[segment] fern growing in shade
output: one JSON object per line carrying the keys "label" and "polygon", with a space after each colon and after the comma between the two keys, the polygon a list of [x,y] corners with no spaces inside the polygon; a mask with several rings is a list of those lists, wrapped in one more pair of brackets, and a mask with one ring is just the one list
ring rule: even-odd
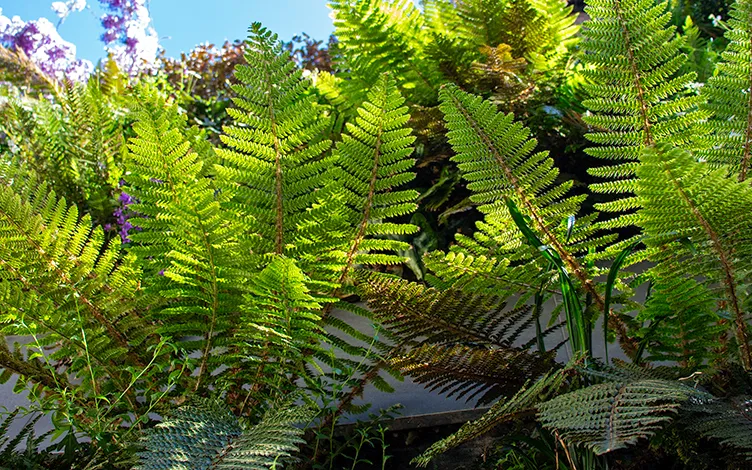
{"label": "fern growing in shade", "polygon": [[296,407],[286,403],[269,412],[256,424],[240,423],[223,403],[212,400],[200,400],[195,404],[180,408],[144,436],[140,464],[136,467],[140,470],[173,469],[245,469],[250,470],[279,469],[289,462],[301,443],[305,442],[301,438],[303,431],[298,425],[307,423],[311,418],[311,411],[305,407]]}
{"label": "fern growing in shade", "polygon": [[398,338],[400,347],[392,353],[392,364],[419,383],[425,384],[430,389],[468,400],[479,397],[479,403],[489,403],[500,397],[511,394],[529,378],[541,375],[553,366],[553,353],[544,351],[533,352],[528,350],[528,345],[515,345],[523,332],[531,327],[533,321],[529,307],[508,308],[504,300],[494,295],[482,295],[454,288],[442,291],[384,275],[359,273],[358,290],[377,315],[377,319]]}

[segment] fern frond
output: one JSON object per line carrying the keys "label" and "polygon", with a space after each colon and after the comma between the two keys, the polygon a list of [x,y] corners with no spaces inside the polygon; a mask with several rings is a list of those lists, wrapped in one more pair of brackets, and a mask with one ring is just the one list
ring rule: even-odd
{"label": "fern frond", "polygon": [[[752,227],[748,216],[752,207],[752,191],[748,185],[727,178],[724,170],[715,170],[707,164],[698,162],[686,151],[665,145],[660,145],[653,149],[644,149],[637,172],[639,178],[635,189],[640,201],[640,224],[646,236],[645,241],[651,261],[658,264],[651,270],[656,279],[675,284],[682,279],[704,277],[703,284],[722,299],[734,319],[735,333],[740,352],[740,359],[747,369],[752,368],[752,354],[750,350],[746,308],[747,277],[752,261]],[[669,293],[672,308],[693,308],[697,303],[696,289],[678,289]]]}
{"label": "fern frond", "polygon": [[416,177],[411,170],[416,160],[409,158],[413,151],[411,145],[415,140],[406,124],[410,117],[393,79],[384,74],[369,92],[369,98],[358,110],[358,116],[353,122],[347,123],[347,131],[337,145],[336,152],[342,170],[340,174],[342,189],[345,195],[348,219],[356,230],[347,253],[341,283],[353,264],[397,264],[403,261],[399,256],[383,253],[376,254],[371,252],[396,251],[409,249],[408,243],[388,239],[388,237],[415,233],[419,228],[410,224],[398,224],[387,221],[412,213],[417,207],[417,190],[396,190]]}
{"label": "fern frond", "polygon": [[498,297],[453,289],[442,291],[385,275],[358,273],[358,288],[379,321],[399,340],[398,344],[412,348],[395,356],[391,364],[433,390],[469,400],[482,393],[481,402],[487,403],[516,389],[530,377],[537,377],[551,368],[553,359],[551,354],[534,353],[515,345],[522,333],[531,327],[533,320],[529,307],[507,309],[504,301]]}
{"label": "fern frond", "polygon": [[[115,390],[126,390],[131,378],[128,367],[144,367],[146,362],[143,353],[154,343],[154,327],[140,316],[140,311],[151,301],[151,297],[139,288],[139,271],[132,255],[120,260],[118,239],[106,244],[101,229],[92,229],[89,215],[79,220],[75,207],[68,208],[64,200],[58,201],[44,184],[35,189],[29,201],[23,201],[7,186],[0,187],[0,302],[2,309],[0,320],[3,334],[34,338],[31,347],[47,361],[46,365],[63,364],[70,377],[81,381],[80,396],[88,398]],[[19,373],[32,372],[20,378],[25,383],[40,383],[54,391],[65,385],[51,369],[44,375],[32,361],[24,372],[11,355],[9,361],[1,366]],[[133,410],[138,408],[131,395],[126,395]]]}
{"label": "fern frond", "polygon": [[724,35],[730,41],[722,55],[723,61],[717,64],[716,73],[700,91],[707,100],[707,108],[714,114],[707,126],[712,133],[706,137],[708,149],[701,153],[711,164],[726,166],[731,173],[738,174],[739,181],[744,181],[748,176],[752,162],[752,98],[749,90],[752,85],[752,75],[750,75],[750,63],[752,59],[752,3],[746,0],[739,0],[733,4],[727,24],[729,28]]}
{"label": "fern frond", "polygon": [[275,257],[266,268],[253,278],[242,307],[242,319],[236,333],[237,340],[243,344],[240,350],[241,358],[250,362],[253,374],[248,380],[254,392],[264,386],[268,387],[262,396],[284,394],[291,387],[297,387],[287,377],[292,374],[304,375],[304,366],[313,356],[323,338],[323,332],[320,326],[322,305],[327,299],[313,297],[306,285],[310,282],[293,260],[282,257]]}
{"label": "fern frond", "polygon": [[693,398],[708,395],[675,381],[653,380],[639,380],[632,382],[611,382],[595,385],[559,396],[540,405],[538,418],[546,428],[556,430],[565,440],[591,448],[598,455],[624,448],[652,435],[675,417],[681,405]]}
{"label": "fern frond", "polygon": [[206,372],[212,350],[226,339],[223,333],[232,329],[238,320],[237,309],[242,289],[238,235],[242,225],[221,206],[230,197],[215,188],[212,180],[204,176],[203,163],[193,150],[186,134],[184,119],[179,116],[175,105],[167,105],[155,91],[143,90],[144,104],[137,109],[134,129],[136,136],[129,141],[130,154],[127,164],[126,189],[137,201],[129,207],[138,214],[130,221],[141,229],[130,235],[135,245],[130,250],[138,255],[151,274],[150,283],[170,303],[154,313],[154,317],[164,322],[160,330],[162,334],[179,339],[187,351],[200,351],[201,359],[196,388]]}
{"label": "fern frond", "polygon": [[503,423],[534,414],[536,408],[541,402],[558,393],[563,386],[571,370],[569,367],[546,374],[531,384],[524,385],[517,394],[508,399],[498,401],[479,419],[466,423],[454,434],[435,443],[411,462],[425,468],[437,456],[468,441],[484,434]]}
{"label": "fern frond", "polygon": [[711,400],[697,400],[692,402],[686,408],[684,417],[681,422],[688,431],[716,441],[725,446],[730,447],[741,454],[748,460],[752,459],[752,419],[750,413],[752,405],[752,399],[748,396],[736,396],[730,398]]}
{"label": "fern frond", "polygon": [[204,400],[193,406],[182,407],[144,436],[143,443],[145,450],[140,453],[141,461],[136,468],[140,470],[174,469],[207,470],[211,469],[260,470],[280,468],[290,459],[303,441],[301,437],[304,431],[295,425],[311,420],[311,412],[307,408],[286,404],[268,412],[256,425],[246,425],[234,416],[224,404],[213,400]]}
{"label": "fern frond", "polygon": [[533,228],[543,235],[544,242],[559,254],[569,271],[593,297],[600,307],[604,306],[602,296],[596,289],[590,274],[576,257],[591,248],[597,249],[609,243],[610,238],[595,238],[595,229],[591,219],[581,220],[569,243],[564,238],[561,223],[570,216],[578,214],[583,197],[567,195],[572,183],[554,184],[559,172],[546,152],[532,153],[538,141],[530,138],[530,130],[515,122],[511,114],[499,114],[490,102],[464,92],[453,86],[448,86],[441,91],[442,108],[449,131],[448,138],[457,155],[451,159],[457,163],[473,194],[471,200],[481,205],[477,208],[485,215],[484,221],[478,224],[479,231],[474,240],[459,238],[460,245],[464,243],[470,252],[479,255],[502,255],[524,260],[536,255],[531,251],[520,251],[524,239],[511,217],[504,201],[510,199],[516,201],[523,212],[531,219]]}
{"label": "fern frond", "polygon": [[346,57],[350,77],[366,85],[373,85],[381,73],[389,72],[397,82],[404,96],[408,97],[412,103],[425,104],[435,104],[438,89],[443,80],[434,62],[425,59],[425,49],[428,39],[423,17],[419,9],[410,0],[334,0],[328,3],[333,12],[335,29],[341,53]]}
{"label": "fern frond", "polygon": [[[669,25],[671,13],[666,10],[666,3],[649,0],[595,0],[588,3],[586,10],[591,18],[583,26],[583,61],[587,66],[582,72],[587,80],[585,87],[592,97],[582,103],[590,110],[582,119],[596,130],[586,137],[598,146],[586,150],[591,156],[607,160],[607,166],[593,168],[590,173],[607,181],[591,185],[592,191],[616,195],[616,200],[595,206],[600,210],[617,214],[632,213],[639,206],[634,194],[635,162],[639,157],[642,148],[663,142],[691,148],[698,123],[708,116],[707,112],[699,110],[698,105],[703,99],[690,89],[696,77],[693,73],[682,74],[678,72],[686,62],[686,55],[681,52],[683,41],[675,33],[675,28]],[[636,221],[632,216],[610,219],[604,226],[611,228],[633,225]]]}
{"label": "fern frond", "polygon": [[333,179],[334,157],[325,155],[332,143],[319,137],[327,126],[327,121],[314,104],[315,95],[306,93],[309,83],[282,47],[276,36],[255,22],[251,27],[246,52],[246,64],[238,66],[235,73],[240,83],[232,87],[237,95],[233,100],[236,107],[227,110],[237,124],[225,126],[221,139],[227,148],[216,148],[217,156],[224,161],[215,167],[220,187],[232,195],[232,200],[225,204],[227,208],[238,213],[246,222],[245,233],[252,238],[249,248],[254,255],[283,254],[295,247],[295,232],[298,224],[305,222],[311,214],[308,208],[329,198],[330,192],[324,189]]}

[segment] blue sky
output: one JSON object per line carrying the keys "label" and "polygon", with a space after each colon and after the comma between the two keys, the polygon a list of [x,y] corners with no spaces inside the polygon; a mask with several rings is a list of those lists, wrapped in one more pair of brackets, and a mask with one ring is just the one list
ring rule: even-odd
{"label": "blue sky", "polygon": [[[326,0],[151,0],[150,7],[153,24],[161,39],[161,43],[169,56],[177,56],[182,51],[188,51],[196,44],[208,41],[218,45],[229,39],[245,38],[248,26],[255,21],[260,21],[268,28],[279,34],[281,39],[288,40],[294,35],[304,32],[317,39],[327,39],[333,29]],[[71,14],[59,29],[61,36],[77,46],[77,56],[95,62],[104,56],[103,45],[99,40],[102,30],[98,18],[102,11],[97,0],[87,0],[91,9]],[[52,0],[0,0],[3,15],[10,17],[17,15],[24,21],[45,17],[57,25],[58,18],[50,8]]]}

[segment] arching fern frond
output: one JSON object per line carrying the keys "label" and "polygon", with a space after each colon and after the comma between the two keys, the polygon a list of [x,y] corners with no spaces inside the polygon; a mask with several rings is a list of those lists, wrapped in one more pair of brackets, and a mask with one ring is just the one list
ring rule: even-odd
{"label": "arching fern frond", "polygon": [[423,17],[419,9],[410,0],[336,0],[329,3],[334,15],[335,33],[339,41],[338,47],[341,54],[345,56],[351,79],[366,85],[373,85],[381,73],[390,72],[403,93],[412,103],[423,104],[435,104],[438,89],[442,82],[442,77],[434,62],[425,59],[425,49],[428,39]]}
{"label": "arching fern frond", "polygon": [[564,440],[591,448],[598,455],[624,448],[652,435],[673,419],[679,411],[680,406],[691,399],[710,396],[677,381],[653,380],[638,380],[631,382],[611,382],[595,385],[559,396],[540,405],[538,418],[545,427],[557,431]]}
{"label": "arching fern frond", "polygon": [[685,409],[685,415],[681,422],[688,431],[716,441],[741,453],[748,461],[752,459],[752,407],[752,397],[746,396],[736,396],[728,398],[712,400],[699,400],[691,402]]}
{"label": "arching fern frond", "polygon": [[449,131],[448,140],[457,154],[451,160],[456,161],[473,194],[470,200],[481,205],[477,208],[485,215],[473,240],[466,237],[458,237],[459,244],[475,255],[503,255],[512,259],[528,260],[536,256],[532,249],[524,250],[523,236],[514,222],[505,203],[506,199],[515,200],[522,212],[531,219],[532,228],[542,234],[543,241],[559,254],[570,273],[603,309],[603,300],[592,279],[592,275],[576,256],[606,245],[611,239],[607,237],[597,237],[592,217],[581,219],[577,224],[568,241],[561,222],[579,213],[583,196],[567,196],[573,182],[555,184],[558,172],[547,152],[532,153],[538,142],[530,137],[530,130],[515,122],[513,115],[497,113],[493,104],[450,85],[441,91],[442,108]]}
{"label": "arching fern frond", "polygon": [[[697,161],[686,151],[665,145],[661,145],[653,149],[644,149],[637,172],[638,178],[636,189],[640,204],[640,224],[646,236],[645,241],[651,261],[657,263],[650,273],[660,281],[675,284],[682,279],[704,277],[703,284],[722,300],[733,318],[735,334],[740,352],[740,360],[747,370],[752,368],[752,352],[750,348],[746,304],[748,284],[746,273],[752,269],[752,224],[748,215],[752,209],[752,189],[749,185],[727,178],[724,170],[714,169],[708,165]],[[693,308],[697,303],[696,290],[678,289],[670,292],[672,308]]]}
{"label": "arching fern frond", "polygon": [[497,296],[481,295],[457,289],[442,291],[385,275],[358,273],[358,288],[377,318],[399,341],[405,350],[395,355],[392,364],[430,389],[469,400],[481,394],[480,402],[488,403],[515,390],[531,377],[537,377],[553,367],[553,354],[531,352],[524,346],[516,346],[523,332],[531,327],[533,320],[529,307],[507,309],[505,302]]}
{"label": "arching fern frond", "polygon": [[519,392],[511,398],[498,401],[479,419],[466,423],[455,433],[450,436],[435,443],[411,462],[421,467],[427,467],[431,461],[439,455],[468,441],[484,434],[501,424],[535,414],[536,409],[539,404],[557,393],[564,387],[572,366],[577,361],[573,361],[568,367],[547,374],[530,384],[529,382],[520,388]]}
{"label": "arching fern frond", "polygon": [[143,440],[144,451],[140,453],[141,461],[136,468],[140,470],[176,469],[197,470],[221,469],[248,470],[280,469],[291,460],[299,445],[304,442],[301,438],[304,430],[296,425],[308,422],[312,417],[309,409],[287,403],[270,411],[255,425],[246,424],[233,415],[223,403],[212,400],[204,400],[195,405],[182,407],[146,434]]}

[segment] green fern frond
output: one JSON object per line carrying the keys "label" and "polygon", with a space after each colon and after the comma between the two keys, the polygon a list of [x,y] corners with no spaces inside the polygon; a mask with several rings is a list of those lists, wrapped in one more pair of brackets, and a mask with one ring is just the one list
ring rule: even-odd
{"label": "green fern frond", "polygon": [[342,281],[351,267],[356,264],[397,264],[403,261],[401,257],[385,253],[372,253],[387,251],[396,252],[410,248],[407,243],[388,238],[415,233],[418,229],[415,225],[393,223],[388,220],[412,213],[417,207],[416,201],[419,194],[414,190],[396,190],[416,177],[411,170],[416,160],[409,158],[413,151],[411,145],[415,140],[406,124],[410,117],[393,79],[384,74],[369,92],[369,98],[358,110],[358,116],[353,122],[347,123],[347,131],[337,145],[338,162],[342,169],[340,176],[347,207],[347,215],[351,225],[357,228],[347,253]]}
{"label": "green fern frond", "polygon": [[707,100],[707,108],[714,114],[707,127],[712,132],[707,137],[708,149],[700,154],[712,164],[726,166],[730,172],[737,174],[740,181],[747,179],[752,163],[752,100],[750,90],[752,79],[750,75],[750,61],[752,61],[752,3],[746,0],[739,0],[733,4],[727,24],[729,28],[724,35],[730,42],[722,54],[723,60],[717,64],[716,73],[702,89],[702,94]]}
{"label": "green fern frond", "polygon": [[[102,229],[92,229],[89,215],[79,220],[75,207],[68,208],[64,200],[58,201],[45,185],[38,186],[29,201],[23,201],[7,186],[0,187],[0,301],[2,308],[0,319],[3,334],[35,338],[31,346],[41,358],[45,358],[46,365],[65,364],[68,375],[81,381],[80,396],[90,399],[101,391],[126,390],[130,379],[129,367],[144,367],[146,360],[140,351],[146,352],[154,342],[154,327],[139,315],[152,297],[140,289],[139,274],[133,255],[120,259],[120,244],[117,239],[105,245]],[[66,383],[51,369],[45,375],[32,362],[21,380],[32,385],[37,381],[56,395]],[[9,362],[1,366],[23,374],[12,355],[6,355]],[[132,408],[137,408],[132,395],[128,395]]]}
{"label": "green fern frond", "polygon": [[[661,145],[653,149],[644,149],[637,172],[638,180],[635,188],[642,208],[639,213],[641,226],[646,236],[645,241],[650,260],[658,264],[650,271],[660,282],[669,282],[668,287],[676,285],[682,279],[704,277],[703,284],[723,300],[734,321],[736,339],[740,350],[740,359],[747,369],[752,367],[752,354],[750,350],[746,308],[747,274],[752,267],[751,235],[752,229],[748,215],[752,209],[752,189],[746,184],[727,178],[725,170],[712,168],[707,164],[698,162],[686,151],[665,145]],[[669,293],[672,308],[694,308],[697,304],[696,289],[677,289]]]}
{"label": "green fern frond", "polygon": [[416,383],[422,384],[427,388],[458,400],[464,399],[468,401],[478,397],[477,405],[485,405],[494,401],[500,397],[514,394],[525,382],[529,377],[537,377],[551,369],[554,360],[549,356],[532,353],[523,349],[509,347],[489,348],[478,345],[446,345],[425,343],[392,360],[392,365],[396,367],[404,374],[411,377]]}
{"label": "green fern frond", "polygon": [[310,85],[282,47],[276,36],[255,22],[251,27],[246,52],[246,64],[238,66],[235,73],[240,83],[232,87],[237,95],[233,100],[236,107],[227,110],[237,124],[225,126],[221,138],[226,147],[215,149],[223,164],[215,166],[220,187],[232,196],[232,200],[224,205],[244,219],[246,227],[244,231],[252,239],[249,248],[254,255],[283,254],[294,248],[296,227],[310,218],[309,208],[328,199],[331,192],[324,188],[333,181],[334,157],[325,155],[332,143],[319,137],[327,127],[327,121],[314,103],[316,96],[305,92]]}
{"label": "green fern frond", "polygon": [[522,418],[534,414],[538,405],[550,397],[558,393],[564,385],[571,370],[570,367],[577,361],[573,361],[568,367],[546,374],[531,384],[527,384],[520,388],[519,392],[511,398],[498,401],[479,419],[466,423],[454,434],[435,443],[411,462],[421,467],[426,467],[437,456],[468,441],[484,434],[503,423]]}
{"label": "green fern frond", "polygon": [[289,462],[301,443],[305,442],[301,438],[304,430],[296,426],[301,423],[307,423],[312,417],[309,409],[287,403],[268,412],[257,424],[247,425],[234,416],[223,403],[212,400],[204,400],[193,406],[182,407],[146,434],[143,440],[144,451],[140,453],[141,463],[135,468],[142,470],[172,469],[199,470],[219,469],[252,470],[279,469]]}
{"label": "green fern frond", "polygon": [[[666,9],[666,3],[649,0],[595,0],[588,3],[586,10],[591,18],[583,25],[584,51],[581,57],[586,66],[582,72],[587,80],[585,87],[592,97],[582,103],[590,110],[582,119],[595,130],[586,137],[598,146],[587,149],[588,154],[608,161],[607,166],[590,168],[591,175],[607,180],[590,186],[594,192],[616,195],[616,200],[595,206],[600,210],[617,214],[631,213],[640,206],[634,192],[636,164],[642,148],[663,142],[691,148],[698,123],[709,115],[697,106],[703,99],[690,89],[696,77],[693,73],[682,74],[678,72],[686,62],[686,55],[681,52],[683,40],[675,34],[675,28],[669,25],[671,14]],[[624,216],[607,221],[605,226],[611,228],[635,225],[635,217]]]}
{"label": "green fern frond", "polygon": [[143,90],[144,104],[136,110],[135,137],[129,141],[129,158],[127,162],[126,189],[137,201],[129,207],[138,214],[129,220],[141,230],[130,235],[134,243],[131,251],[139,256],[151,275],[148,282],[170,303],[153,314],[155,318],[163,321],[160,333],[179,339],[187,351],[201,351],[197,388],[208,368],[212,350],[226,339],[223,333],[232,329],[238,320],[237,309],[242,289],[242,275],[238,236],[242,226],[221,204],[230,200],[228,195],[216,189],[211,179],[204,177],[203,163],[191,148],[191,142],[187,139],[184,118],[180,117],[176,105],[167,105],[155,91]]}
{"label": "green fern frond", "polygon": [[306,362],[311,360],[324,336],[320,326],[322,303],[332,299],[314,298],[306,285],[310,282],[293,260],[276,256],[267,267],[252,279],[242,307],[242,319],[236,333],[237,340],[243,344],[240,351],[241,357],[251,363],[254,374],[249,381],[257,390],[266,385],[265,395],[289,392],[297,386],[287,379],[289,374],[303,375]]}
{"label": "green fern frond", "polygon": [[533,321],[530,307],[508,309],[500,297],[452,289],[441,291],[404,280],[374,273],[358,273],[358,286],[361,296],[375,313],[378,320],[399,340],[399,344],[411,348],[395,356],[391,363],[404,374],[412,376],[416,381],[450,396],[465,397],[469,400],[482,393],[481,402],[488,403],[520,386],[530,377],[537,377],[551,368],[553,359],[551,355],[530,352],[524,347],[515,346],[522,333],[530,328]]}
{"label": "green fern frond", "polygon": [[538,418],[546,428],[556,430],[564,440],[591,448],[598,455],[624,448],[650,436],[674,419],[681,405],[691,399],[708,396],[693,388],[674,381],[654,380],[639,380],[631,382],[611,382],[595,385],[559,396],[540,405]]}
{"label": "green fern frond", "polygon": [[457,154],[451,160],[456,161],[473,194],[470,200],[481,205],[477,208],[485,215],[484,221],[478,224],[479,231],[472,240],[465,236],[457,240],[471,253],[477,255],[503,255],[512,259],[528,260],[536,255],[531,248],[524,250],[524,239],[511,217],[504,201],[510,199],[516,201],[522,212],[531,219],[532,227],[543,235],[543,241],[559,254],[570,272],[594,298],[599,306],[603,307],[602,296],[596,289],[589,272],[575,256],[606,245],[613,238],[597,237],[592,217],[578,222],[568,242],[561,222],[580,212],[580,205],[584,198],[579,196],[567,196],[572,183],[555,184],[558,172],[547,152],[532,153],[538,141],[530,138],[530,130],[515,122],[513,115],[497,113],[493,104],[450,85],[441,91],[442,108],[449,131],[448,140]]}
{"label": "green fern frond", "polygon": [[338,39],[340,52],[345,56],[350,78],[367,86],[373,85],[382,73],[389,72],[398,83],[403,95],[409,98],[412,103],[434,104],[439,87],[443,80],[434,62],[425,59],[425,49],[428,39],[423,17],[419,9],[410,0],[336,0],[329,3],[334,15],[335,33]]}

